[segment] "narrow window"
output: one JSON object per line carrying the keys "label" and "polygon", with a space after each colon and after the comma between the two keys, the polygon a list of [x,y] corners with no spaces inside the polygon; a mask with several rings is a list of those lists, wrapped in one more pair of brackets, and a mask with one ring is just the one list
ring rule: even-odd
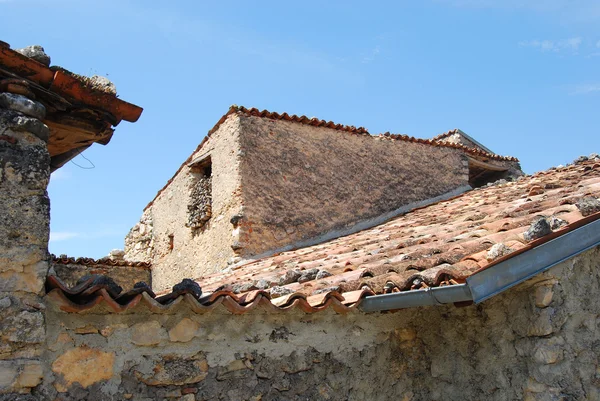
{"label": "narrow window", "polygon": [[212,214],[212,165],[210,156],[190,166],[191,181],[190,188],[190,196],[188,206],[188,220],[186,225],[193,230],[202,229],[210,219]]}
{"label": "narrow window", "polygon": [[170,234],[168,235],[169,241],[169,251],[171,252],[174,248],[174,234]]}

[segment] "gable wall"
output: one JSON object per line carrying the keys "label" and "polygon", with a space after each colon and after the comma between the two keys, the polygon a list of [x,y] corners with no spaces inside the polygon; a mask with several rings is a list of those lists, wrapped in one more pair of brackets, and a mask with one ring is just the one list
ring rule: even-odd
{"label": "gable wall", "polygon": [[243,115],[241,119],[240,145],[243,152],[240,167],[241,188],[244,207],[240,228],[238,255],[248,257],[271,251],[304,245],[343,235],[358,223],[377,218],[406,205],[415,206],[420,202],[456,191],[463,191],[468,188],[468,164],[465,156],[460,150],[402,141],[396,141],[338,131],[331,129]]}
{"label": "gable wall", "polygon": [[[219,271],[226,267],[228,259],[235,256],[231,248],[233,227],[230,222],[231,216],[239,212],[241,201],[239,194],[240,179],[238,171],[239,155],[239,119],[233,115],[214,132],[205,144],[192,156],[192,160],[202,155],[210,155],[212,163],[212,216],[202,229],[192,229],[186,226],[188,219],[188,206],[194,183],[190,167],[184,166],[144,212],[140,221],[130,232],[125,240],[125,258],[129,260],[148,261],[152,262],[152,277],[153,289],[157,291],[169,289],[184,278],[198,278],[205,274]],[[172,236],[172,250],[170,236]]]}

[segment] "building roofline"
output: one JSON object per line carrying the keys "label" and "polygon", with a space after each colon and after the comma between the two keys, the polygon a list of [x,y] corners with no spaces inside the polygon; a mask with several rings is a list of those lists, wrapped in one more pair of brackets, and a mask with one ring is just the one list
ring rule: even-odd
{"label": "building roofline", "polygon": [[200,144],[181,165],[175,173],[157,193],[153,199],[145,206],[143,210],[147,210],[164,190],[187,164],[192,160],[192,156],[200,150],[214,132],[216,132],[229,116],[233,114],[264,118],[279,121],[286,121],[316,127],[321,127],[360,135],[364,135],[374,138],[384,138],[390,140],[418,143],[433,146],[457,149],[474,156],[503,161],[508,161],[519,162],[518,158],[507,156],[501,156],[475,148],[471,148],[458,144],[439,142],[435,139],[422,139],[400,134],[392,134],[389,132],[377,135],[371,135],[366,128],[339,124],[333,122],[320,119],[314,117],[310,118],[304,115],[291,115],[284,113],[271,112],[267,110],[260,110],[256,108],[247,108],[243,106],[232,105],[227,111],[208,132]]}
{"label": "building roofline", "polygon": [[465,137],[479,147],[485,151],[491,154],[496,154],[494,152],[466,133],[459,128],[455,128],[432,138],[432,141],[439,142],[448,137],[455,134],[459,134]]}
{"label": "building roofline", "polygon": [[28,80],[64,97],[95,108],[109,112],[116,118],[117,122],[123,120],[136,123],[144,109],[138,106],[119,99],[116,95],[92,88],[83,78],[64,69],[55,67],[48,67],[37,61],[13,50],[5,42],[0,42],[0,65],[5,66],[20,77]]}

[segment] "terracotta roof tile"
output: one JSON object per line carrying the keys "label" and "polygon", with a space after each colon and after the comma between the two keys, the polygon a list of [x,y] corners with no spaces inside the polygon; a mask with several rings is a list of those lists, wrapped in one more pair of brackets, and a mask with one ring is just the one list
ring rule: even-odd
{"label": "terracotta roof tile", "polygon": [[124,120],[134,122],[138,120],[143,109],[138,106],[124,101],[113,94],[104,92],[89,85],[83,78],[60,68],[48,67],[33,59],[23,55],[8,47],[0,45],[0,65],[5,67],[16,73],[21,77],[25,77],[27,81],[65,97],[73,102],[88,105],[109,112],[118,121]]}
{"label": "terracotta roof tile", "polygon": [[[411,211],[376,227],[309,247],[290,251],[246,263],[196,280],[207,295],[198,296],[176,293],[166,294],[156,298],[145,292],[117,294],[104,284],[89,283],[74,289],[65,288],[56,278],[48,278],[47,292],[64,311],[83,311],[104,303],[117,313],[142,303],[152,310],[167,310],[184,300],[193,310],[204,313],[221,304],[233,314],[245,313],[260,306],[272,312],[298,309],[311,313],[330,308],[341,313],[351,310],[367,295],[388,293],[464,283],[465,279],[474,273],[531,248],[600,217],[600,213],[584,217],[574,203],[585,196],[600,197],[600,168],[597,161],[588,161],[562,168],[556,168],[511,182],[476,189],[453,198]],[[274,287],[285,273],[295,268],[301,274],[316,268],[321,275],[304,282],[295,281],[278,287],[278,294],[288,294],[277,297],[271,291],[254,289],[240,293],[233,292],[243,284],[252,284],[263,278]],[[553,233],[531,242],[525,241],[523,234],[538,215],[563,219],[568,225],[556,229]],[[512,253],[494,260],[490,258],[488,251],[499,242],[510,248]],[[533,183],[552,188],[539,195],[527,196]],[[568,183],[554,189],[556,182]]]}

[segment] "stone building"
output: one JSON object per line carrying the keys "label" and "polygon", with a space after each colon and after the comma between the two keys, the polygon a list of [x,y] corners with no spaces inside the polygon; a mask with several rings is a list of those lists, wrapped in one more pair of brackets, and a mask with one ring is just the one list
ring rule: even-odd
{"label": "stone building", "polygon": [[600,276],[600,159],[596,154],[531,176],[523,175],[516,159],[498,156],[458,129],[429,140],[386,134],[371,137],[366,130],[319,120],[232,107],[145,210],[126,240],[126,250],[99,260],[48,255],[48,198],[46,192],[49,172],[94,142],[105,144],[119,120],[136,121],[142,110],[115,97],[114,88],[100,80],[89,80],[46,65],[41,49],[24,50],[26,57],[2,44],[0,53],[0,203],[4,212],[0,225],[0,338],[0,400],[390,400],[600,400],[599,356]]}
{"label": "stone building", "polygon": [[498,156],[473,143],[462,131],[453,131],[432,141],[387,134],[372,137],[367,130],[304,117],[283,115],[233,106],[223,117],[144,211],[141,220],[130,232],[125,243],[125,259],[152,263],[153,288],[164,290],[184,278],[197,278],[209,273],[218,273],[228,266],[287,250],[311,245],[374,226],[411,209],[455,196],[467,190],[501,178],[515,177],[522,174],[517,159]]}

